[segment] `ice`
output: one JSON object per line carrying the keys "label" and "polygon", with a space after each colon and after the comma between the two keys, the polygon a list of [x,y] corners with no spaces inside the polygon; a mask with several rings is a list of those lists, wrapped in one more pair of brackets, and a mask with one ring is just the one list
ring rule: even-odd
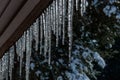
{"label": "ice", "polygon": [[5,67],[4,65],[5,69],[5,76],[6,80],[8,80],[9,74],[8,76],[9,72],[9,53],[7,51],[5,59]]}
{"label": "ice", "polygon": [[38,46],[39,40],[38,42],[39,38],[38,40],[39,36],[38,38],[39,34],[39,20],[37,18],[35,24],[34,22],[32,26],[33,30],[32,29],[33,33],[33,37],[35,41],[35,48],[37,52],[38,50]]}
{"label": "ice", "polygon": [[59,3],[59,8],[58,6],[59,10],[59,16],[58,14],[59,18],[58,17],[59,21],[59,26],[58,24],[59,29],[59,33],[60,39],[62,37],[61,34],[62,30],[61,32],[62,28],[62,24],[61,26],[62,22],[63,17],[62,19],[63,16],[62,13],[63,15],[62,8],[63,5],[62,2],[63,4],[62,0],[60,0]]}
{"label": "ice", "polygon": [[47,14],[48,13],[44,14],[43,13],[43,17],[44,29],[44,55],[46,58],[48,44],[48,37],[47,26],[48,28],[47,24],[48,24],[46,20],[47,20],[47,15],[46,17]]}
{"label": "ice", "polygon": [[56,34],[56,3],[57,2],[53,1],[53,33]]}
{"label": "ice", "polygon": [[50,66],[51,58],[51,29],[52,31],[51,22],[51,16],[50,11],[51,13],[51,7],[49,7],[49,12],[48,16],[49,14],[48,22],[48,26],[49,24],[48,29],[48,43],[49,41],[48,46],[48,63]]}
{"label": "ice", "polygon": [[31,51],[31,39],[32,35],[30,35],[31,29],[31,28],[27,30],[26,35],[26,68],[25,66],[26,72],[26,80],[29,80],[29,71],[30,63]]}
{"label": "ice", "polygon": [[22,68],[23,56],[23,54],[25,50],[25,32],[22,37],[16,42],[16,50],[18,57],[18,58],[20,61],[20,71],[19,74],[21,78]]}
{"label": "ice", "polygon": [[62,43],[64,46],[65,38],[65,20],[66,8],[66,2],[65,1],[67,0],[63,0],[63,4],[62,7],[63,5],[62,13],[63,11],[62,15],[63,13],[62,18],[63,18],[62,21],[62,26],[63,24],[62,31],[62,36],[63,34],[62,39]]}
{"label": "ice", "polygon": [[9,70],[8,71],[9,65],[8,66],[9,62],[9,57],[8,52],[6,52],[2,59],[1,65],[2,63],[1,67],[2,65],[1,69],[2,73],[1,74],[1,80],[5,79],[8,80],[8,76]]}
{"label": "ice", "polygon": [[12,80],[12,70],[14,67],[14,46],[12,46],[9,51],[9,56],[10,54],[9,59],[10,57],[9,68],[9,74],[10,80]]}
{"label": "ice", "polygon": [[79,0],[76,0],[76,10],[80,9],[79,8],[79,5],[78,4]]}
{"label": "ice", "polygon": [[81,0],[81,5],[80,3],[81,9],[81,15],[82,17],[85,12],[86,10],[86,7],[88,4],[87,0]]}
{"label": "ice", "polygon": [[24,39],[20,38],[22,39],[18,39],[20,40],[18,44],[19,44],[19,54],[18,52],[20,59],[20,75],[21,77],[22,69],[22,62],[23,60],[22,61],[23,57],[22,44],[22,40]]}
{"label": "ice", "polygon": [[43,41],[43,14],[40,18],[41,22],[40,20],[40,54],[42,54]]}
{"label": "ice", "polygon": [[57,0],[56,3],[56,11],[55,9],[56,13],[56,31],[55,29],[56,33],[56,47],[58,47],[59,37],[59,0]]}
{"label": "ice", "polygon": [[72,46],[72,37],[73,33],[72,32],[73,18],[73,8],[74,4],[73,6],[74,2],[73,0],[69,0],[68,3],[68,31],[69,45],[69,60],[71,56]]}

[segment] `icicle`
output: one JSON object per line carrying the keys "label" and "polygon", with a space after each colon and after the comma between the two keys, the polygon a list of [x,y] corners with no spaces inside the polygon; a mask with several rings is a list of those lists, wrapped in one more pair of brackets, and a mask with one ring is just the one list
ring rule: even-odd
{"label": "icicle", "polygon": [[54,17],[53,13],[54,15],[53,10],[54,4],[53,2],[50,6],[50,15],[49,13],[50,17],[50,20],[51,30],[54,31]]}
{"label": "icicle", "polygon": [[21,60],[22,62],[22,53],[23,55],[22,50],[22,45],[21,38],[20,38],[17,43],[17,46],[20,46],[16,49],[18,50],[17,53],[19,54],[20,64],[20,78],[21,76],[21,72],[22,64]]}
{"label": "icicle", "polygon": [[50,26],[49,21],[49,15],[50,17],[49,12],[49,8],[47,8],[46,15],[46,19],[45,17],[46,21],[46,47],[45,45],[46,49],[46,54],[48,52],[49,46],[49,24]]}
{"label": "icicle", "polygon": [[[68,31],[69,47],[69,59],[70,61],[72,50],[72,37],[73,33],[72,32],[73,18],[73,14],[74,0],[54,0],[53,2],[42,15],[39,19],[37,19],[35,23],[30,27],[18,41],[16,44],[17,48],[16,47],[17,54],[20,60],[20,76],[22,76],[22,71],[23,57],[23,53],[26,52],[26,63],[25,67],[26,71],[26,80],[29,80],[29,70],[30,62],[32,43],[32,39],[36,40],[35,41],[35,50],[38,51],[39,37],[40,39],[40,54],[44,53],[45,59],[47,56],[47,52],[48,54],[48,63],[50,66],[51,60],[51,46],[52,30],[56,37],[56,47],[58,47],[59,43],[59,37],[62,38],[62,43],[64,46],[65,42],[65,33],[66,15],[66,11],[68,11]],[[10,50],[10,56],[9,54],[10,60],[9,65],[9,71],[8,69],[8,58],[7,56],[3,57],[2,61],[0,61],[0,68],[0,75],[2,75],[2,77],[0,77],[0,80],[2,80],[5,76],[6,73],[6,80],[8,80],[8,74],[6,70],[8,70],[9,72],[10,80],[12,80],[12,69],[14,66],[14,50],[13,46]],[[82,16],[85,11],[85,8],[86,0],[81,0],[81,12]],[[78,8],[80,5],[78,5],[79,0],[76,0],[76,10],[78,10]],[[68,10],[67,9],[66,5],[67,3],[65,2],[68,2]],[[39,28],[40,30],[40,35],[39,32]],[[40,19],[40,23],[39,22]],[[38,25],[40,24],[40,26]]]}
{"label": "icicle", "polygon": [[5,70],[5,59],[4,59],[6,55],[4,55],[2,59],[2,63],[1,61],[2,67],[2,73],[1,80],[2,80],[6,77],[4,76]]}
{"label": "icicle", "polygon": [[56,47],[58,47],[59,37],[59,0],[57,0],[56,3]]}
{"label": "icicle", "polygon": [[31,45],[32,41],[31,43],[31,38],[32,34],[31,36],[32,30],[31,32],[32,29],[31,28],[28,30],[27,31],[26,36],[27,34],[26,39],[26,80],[29,80],[29,69],[30,63],[31,51]]}
{"label": "icicle", "polygon": [[83,11],[85,14],[86,8],[86,0],[83,0]]}
{"label": "icicle", "polygon": [[46,58],[47,49],[48,45],[47,47],[48,42],[47,29],[47,20],[46,22],[47,18],[45,17],[48,17],[44,14],[43,18],[44,26],[44,55]]}
{"label": "icicle", "polygon": [[68,31],[69,43],[69,60],[71,58],[72,46],[72,27],[73,23],[72,25],[73,21],[71,20],[73,20],[72,16],[73,18],[73,6],[74,2],[73,4],[74,1],[73,0],[69,0],[68,3]]}
{"label": "icicle", "polygon": [[5,79],[8,80],[8,71],[9,73],[8,66],[9,68],[8,62],[9,64],[8,59],[8,53],[5,53],[5,54],[2,59],[2,75],[1,80]]}
{"label": "icicle", "polygon": [[26,36],[26,32],[25,31],[22,37],[22,52],[25,52],[25,47],[26,49],[25,43],[26,39],[25,41]]}
{"label": "icicle", "polygon": [[9,74],[10,80],[12,80],[12,70],[14,67],[14,47],[12,46],[9,51],[10,56],[9,54],[10,58],[9,69]]}
{"label": "icicle", "polygon": [[62,12],[63,16],[63,21],[62,19],[63,23],[62,21],[63,27],[62,34],[63,32],[62,36],[63,35],[62,39],[62,43],[64,46],[65,38],[65,20],[66,8],[66,0],[63,0],[63,9],[62,10],[63,14]]}
{"label": "icicle", "polygon": [[39,20],[37,19],[36,18],[36,22],[34,22],[32,26],[33,28],[33,37],[35,41],[35,48],[37,52],[38,50],[38,46],[39,40],[38,42],[39,38],[38,40],[39,36],[38,38],[39,32],[39,22],[38,24]]}
{"label": "icicle", "polygon": [[61,33],[62,25],[61,27],[62,21],[62,13],[63,15],[62,10],[62,5],[63,7],[62,2],[62,0],[60,0],[58,4],[60,4],[58,6],[59,16],[58,14],[59,19],[58,17],[59,20],[58,23],[59,21],[58,26],[59,30],[58,33],[59,31],[59,35],[61,38]]}
{"label": "icicle", "polygon": [[48,24],[48,36],[49,34],[48,38],[49,36],[48,42],[49,40],[48,46],[49,44],[48,51],[48,63],[50,66],[51,58],[51,27],[52,29],[51,20],[51,6],[47,9],[49,9],[48,13],[49,11]]}
{"label": "icicle", "polygon": [[54,27],[53,31],[55,35],[56,33],[56,1],[53,1],[53,14],[54,12],[53,19],[54,24],[53,22],[54,26],[53,29]]}
{"label": "icicle", "polygon": [[20,69],[19,67],[20,71],[20,73],[19,74],[21,78],[22,67],[22,65],[23,53],[24,51],[22,50],[25,50],[25,44],[24,46],[25,43],[23,37],[23,35],[16,43],[16,49],[18,57],[20,61]]}
{"label": "icicle", "polygon": [[87,4],[86,0],[81,0],[81,16],[83,16],[83,14],[84,14],[86,10],[86,6]]}
{"label": "icicle", "polygon": [[81,5],[80,3],[81,7],[81,16],[83,16],[83,0],[81,0]]}
{"label": "icicle", "polygon": [[20,76],[21,78],[22,68],[23,58],[23,54],[25,50],[25,32],[24,34],[20,40],[20,44],[19,42],[20,46],[20,49],[19,47],[20,51],[19,53],[21,54],[19,54],[20,56]]}
{"label": "icicle", "polygon": [[76,10],[78,10],[79,6],[78,4],[79,0],[76,0]]}
{"label": "icicle", "polygon": [[3,80],[2,69],[2,60],[0,58],[0,80]]}
{"label": "icicle", "polygon": [[8,76],[9,72],[9,53],[7,51],[5,58],[5,79],[8,80],[9,74]]}
{"label": "icicle", "polygon": [[6,80],[8,80],[9,74],[8,76],[9,70],[9,53],[7,51],[6,55],[7,53],[6,62],[6,73],[5,75],[6,77],[5,76]]}
{"label": "icicle", "polygon": [[43,13],[42,16],[40,18],[40,54],[42,54],[43,42]]}

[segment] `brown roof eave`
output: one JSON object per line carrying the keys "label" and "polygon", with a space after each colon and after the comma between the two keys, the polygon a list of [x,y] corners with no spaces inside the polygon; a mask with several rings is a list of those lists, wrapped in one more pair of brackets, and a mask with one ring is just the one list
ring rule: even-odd
{"label": "brown roof eave", "polygon": [[[36,18],[40,16],[40,15],[47,6],[48,8],[48,5],[53,1],[51,0],[27,0],[24,4],[20,9],[19,12],[18,11],[15,17],[13,17],[13,18],[8,25],[9,26],[5,26],[6,28],[4,28],[2,24],[1,26],[0,24],[0,28],[2,28],[2,27],[5,29],[0,36],[0,57],[2,57],[7,49],[13,45],[16,41],[17,40],[18,40],[27,28],[31,26],[30,25],[34,22]],[[2,16],[4,14],[3,12]],[[21,0],[16,0],[19,1]]]}

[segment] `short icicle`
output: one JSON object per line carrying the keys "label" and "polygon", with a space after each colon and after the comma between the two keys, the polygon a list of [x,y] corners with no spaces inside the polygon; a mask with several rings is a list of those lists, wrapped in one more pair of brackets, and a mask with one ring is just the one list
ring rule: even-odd
{"label": "short icicle", "polygon": [[40,29],[40,54],[42,54],[43,42],[43,13],[42,16],[40,18],[40,27],[39,25]]}
{"label": "short icicle", "polygon": [[56,10],[56,47],[58,47],[59,39],[59,0],[56,0],[56,7],[55,5],[56,9],[55,12]]}
{"label": "short icicle", "polygon": [[6,80],[8,80],[9,76],[9,53],[7,51],[6,56],[6,73],[5,71]]}
{"label": "short icicle", "polygon": [[76,10],[78,10],[80,6],[78,3],[79,3],[79,0],[76,0]]}
{"label": "short icicle", "polygon": [[14,67],[14,46],[12,46],[9,51],[10,56],[9,54],[10,57],[10,61],[9,66],[10,64],[9,69],[9,74],[10,80],[12,80],[12,70]]}
{"label": "short icicle", "polygon": [[58,13],[59,11],[58,20],[59,18],[58,23],[58,30],[59,34],[58,32],[60,38],[63,36],[61,36],[62,24],[61,26],[62,22],[62,0],[60,0],[58,4],[59,4],[58,7]]}
{"label": "short icicle", "polygon": [[0,59],[0,80],[3,80],[2,69],[2,59]]}
{"label": "short icicle", "polygon": [[81,15],[82,17],[85,12],[86,10],[87,1],[85,0],[81,0]]}
{"label": "short icicle", "polygon": [[54,25],[53,29],[54,27],[53,32],[55,35],[56,33],[56,1],[53,1],[53,15],[54,13],[53,18],[53,27]]}
{"label": "short icicle", "polygon": [[8,71],[9,65],[8,66],[9,60],[8,62],[9,58],[8,52],[6,52],[2,59],[2,75],[1,80],[5,80],[3,79],[8,80],[8,76],[9,70]]}
{"label": "short icicle", "polygon": [[38,24],[39,20],[40,19],[36,19],[36,23],[35,21],[32,26],[33,30],[33,37],[35,41],[35,50],[38,51],[38,46],[39,40],[38,42],[39,38],[38,36],[39,34],[39,22]]}
{"label": "short icicle", "polygon": [[65,17],[66,11],[66,0],[61,1],[63,2],[62,9],[63,7],[62,11],[62,15],[63,13],[62,18],[63,18],[62,21],[62,26],[63,24],[62,31],[62,43],[64,46],[65,40],[65,19],[66,15]]}

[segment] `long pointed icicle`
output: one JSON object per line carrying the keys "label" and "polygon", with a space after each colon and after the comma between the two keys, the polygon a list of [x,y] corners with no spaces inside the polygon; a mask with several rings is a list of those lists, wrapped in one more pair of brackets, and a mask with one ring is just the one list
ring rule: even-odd
{"label": "long pointed icicle", "polygon": [[9,74],[8,76],[9,72],[9,53],[7,51],[6,55],[6,59],[5,57],[6,61],[6,65],[5,68],[6,66],[6,70],[5,77],[6,75],[6,80],[8,80]]}
{"label": "long pointed icicle", "polygon": [[51,20],[50,21],[51,29],[54,33],[54,14],[53,16],[54,12],[54,7],[53,9],[54,5],[54,1],[50,6],[50,18]]}
{"label": "long pointed icicle", "polygon": [[53,1],[53,14],[54,12],[53,18],[53,22],[54,26],[53,29],[54,27],[53,31],[55,35],[56,33],[56,1]]}
{"label": "long pointed icicle", "polygon": [[32,41],[31,43],[31,38],[32,34],[31,36],[32,30],[31,32],[32,29],[31,28],[28,30],[27,31],[26,36],[27,34],[26,39],[26,80],[29,80],[29,71],[30,63],[31,51],[31,45]]}
{"label": "long pointed icicle", "polygon": [[23,55],[22,50],[22,38],[20,38],[16,43],[16,50],[18,57],[20,61],[20,71],[19,69],[20,73],[19,74],[21,78],[21,76],[22,64],[22,53]]}
{"label": "long pointed icicle", "polygon": [[49,39],[48,41],[49,41],[48,45],[49,44],[48,57],[48,63],[50,66],[51,58],[51,26],[52,28],[51,21],[51,5],[48,10],[49,14],[47,15],[49,15],[48,20],[48,33],[49,37],[48,35]]}
{"label": "long pointed icicle", "polygon": [[58,19],[58,32],[60,33],[58,33],[60,37],[62,37],[61,34],[62,24],[61,26],[62,22],[62,0],[60,0],[58,4],[60,4],[58,6],[58,10],[59,14],[58,17],[59,21]]}
{"label": "long pointed icicle", "polygon": [[59,39],[59,0],[56,0],[56,47],[58,47]]}
{"label": "long pointed icicle", "polygon": [[20,40],[20,46],[21,44],[20,48],[21,52],[20,50],[20,78],[22,76],[21,73],[22,75],[22,70],[23,58],[23,54],[25,51],[25,32]]}
{"label": "long pointed icicle", "polygon": [[40,18],[40,54],[42,54],[43,42],[43,13],[42,16]]}
{"label": "long pointed icicle", "polygon": [[[44,55],[46,58],[47,50],[48,44],[47,46],[48,42],[48,40],[47,37],[48,39],[47,32],[47,20],[46,22],[47,18],[45,17],[48,17],[44,14],[43,18],[44,26]],[[46,14],[47,14],[47,13],[46,12]]]}
{"label": "long pointed icicle", "polygon": [[17,60],[18,58],[20,62],[19,67],[20,65],[19,70],[19,76],[21,77],[22,64],[22,53],[23,55],[22,50],[22,44],[21,40],[23,39],[20,38],[16,43],[16,48],[17,56]]}
{"label": "long pointed icicle", "polygon": [[2,59],[0,59],[0,80],[3,80],[2,69]]}
{"label": "long pointed icicle", "polygon": [[49,8],[47,8],[46,13],[46,19],[45,17],[46,21],[46,37],[45,35],[46,39],[45,38],[46,42],[46,46],[45,44],[46,49],[45,53],[46,51],[46,58],[47,56],[47,55],[49,47]]}
{"label": "long pointed icicle", "polygon": [[70,61],[72,50],[72,37],[73,33],[72,32],[72,27],[73,23],[72,25],[73,21],[73,6],[74,2],[73,4],[74,1],[73,0],[69,0],[68,3],[68,30],[69,44],[69,59]]}
{"label": "long pointed icicle", "polygon": [[9,70],[9,74],[10,80],[12,80],[12,70],[14,67],[14,46],[12,46],[9,51],[10,57],[10,61],[9,66],[10,64]]}
{"label": "long pointed icicle", "polygon": [[82,17],[85,12],[86,10],[87,1],[85,0],[81,0],[81,15]]}
{"label": "long pointed icicle", "polygon": [[83,6],[84,4],[83,9],[84,14],[86,10],[86,7],[87,3],[86,5],[87,1],[85,0],[83,0]]}
{"label": "long pointed icicle", "polygon": [[39,40],[38,34],[39,36],[38,28],[39,30],[39,23],[37,22],[39,22],[37,18],[36,21],[32,26],[33,28],[33,37],[35,41],[35,50],[38,51],[38,41],[39,43],[38,39]]}

